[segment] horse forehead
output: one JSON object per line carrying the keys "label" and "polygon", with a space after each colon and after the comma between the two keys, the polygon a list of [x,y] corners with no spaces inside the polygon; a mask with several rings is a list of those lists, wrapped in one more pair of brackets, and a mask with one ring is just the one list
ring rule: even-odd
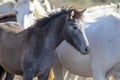
{"label": "horse forehead", "polygon": [[28,3],[25,4],[24,2],[23,4],[16,8],[15,10],[18,12],[23,14],[26,13],[26,14],[29,13],[29,12],[34,10],[34,8]]}
{"label": "horse forehead", "polygon": [[23,3],[23,4],[20,5],[15,7],[15,11],[22,11],[26,10],[26,7],[27,5]]}
{"label": "horse forehead", "polygon": [[67,28],[72,28],[70,27],[68,26],[72,24],[75,24],[71,26],[76,27],[80,30],[83,31],[84,31],[84,26],[85,26],[84,22],[80,19],[76,19],[75,21],[69,21],[71,22],[67,21],[66,24],[68,25],[65,25],[69,27]]}
{"label": "horse forehead", "polygon": [[[78,24],[83,24],[84,22],[84,21],[80,16],[79,18],[75,18],[71,21],[70,22],[71,22],[77,25]],[[67,20],[68,22],[69,22],[69,20]]]}

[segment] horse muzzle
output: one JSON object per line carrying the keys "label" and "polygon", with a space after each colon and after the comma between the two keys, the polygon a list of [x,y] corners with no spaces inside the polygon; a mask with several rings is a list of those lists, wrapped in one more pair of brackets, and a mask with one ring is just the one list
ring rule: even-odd
{"label": "horse muzzle", "polygon": [[81,54],[84,55],[91,53],[90,52],[90,47],[89,46],[85,47],[85,48],[81,50]]}

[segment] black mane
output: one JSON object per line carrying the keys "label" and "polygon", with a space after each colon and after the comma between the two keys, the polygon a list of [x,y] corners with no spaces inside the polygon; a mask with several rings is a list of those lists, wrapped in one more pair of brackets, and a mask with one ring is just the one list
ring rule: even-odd
{"label": "black mane", "polygon": [[48,17],[43,17],[45,18],[39,19],[37,20],[35,26],[41,27],[42,28],[43,27],[52,20],[56,18],[57,17],[62,16],[60,15],[66,14],[70,11],[74,9],[71,9],[61,8],[61,10],[57,11],[59,10],[56,10],[49,14]]}
{"label": "black mane", "polygon": [[[78,18],[82,17],[77,14],[77,10],[76,9],[66,8],[62,8],[58,10],[59,9],[57,9],[49,14],[48,17],[45,17],[41,19],[38,19],[35,24],[28,28],[29,30],[27,37],[28,36],[27,38],[29,39],[32,35],[36,36],[36,34],[41,37],[43,36],[43,37],[47,35],[48,35],[48,33],[51,27],[51,25],[46,26],[46,25],[56,18],[62,15],[66,14],[66,15],[70,13],[71,11],[75,11],[76,15],[76,16],[73,17]],[[33,31],[33,29],[34,29],[34,30]],[[33,35],[33,33],[34,33],[34,34]]]}

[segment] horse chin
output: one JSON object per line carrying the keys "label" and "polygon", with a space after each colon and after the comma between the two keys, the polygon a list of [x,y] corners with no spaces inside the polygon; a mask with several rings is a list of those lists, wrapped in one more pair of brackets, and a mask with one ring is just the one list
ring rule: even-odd
{"label": "horse chin", "polygon": [[83,48],[77,44],[76,45],[73,43],[71,43],[67,41],[70,45],[72,47],[78,51],[79,52],[81,53],[79,54],[85,55],[89,53],[84,51],[86,50],[83,50]]}
{"label": "horse chin", "polygon": [[89,52],[84,52],[80,51],[80,54],[85,55],[89,54],[87,53]]}
{"label": "horse chin", "polygon": [[89,54],[87,53],[81,49],[82,48],[74,45],[76,44],[71,44],[71,46],[79,52],[80,52],[80,54],[84,55]]}

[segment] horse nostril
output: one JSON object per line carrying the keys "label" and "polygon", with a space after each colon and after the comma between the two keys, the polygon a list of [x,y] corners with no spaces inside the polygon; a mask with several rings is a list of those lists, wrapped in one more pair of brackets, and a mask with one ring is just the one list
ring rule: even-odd
{"label": "horse nostril", "polygon": [[85,49],[86,52],[89,52],[90,50],[89,46],[88,48],[87,46]]}

